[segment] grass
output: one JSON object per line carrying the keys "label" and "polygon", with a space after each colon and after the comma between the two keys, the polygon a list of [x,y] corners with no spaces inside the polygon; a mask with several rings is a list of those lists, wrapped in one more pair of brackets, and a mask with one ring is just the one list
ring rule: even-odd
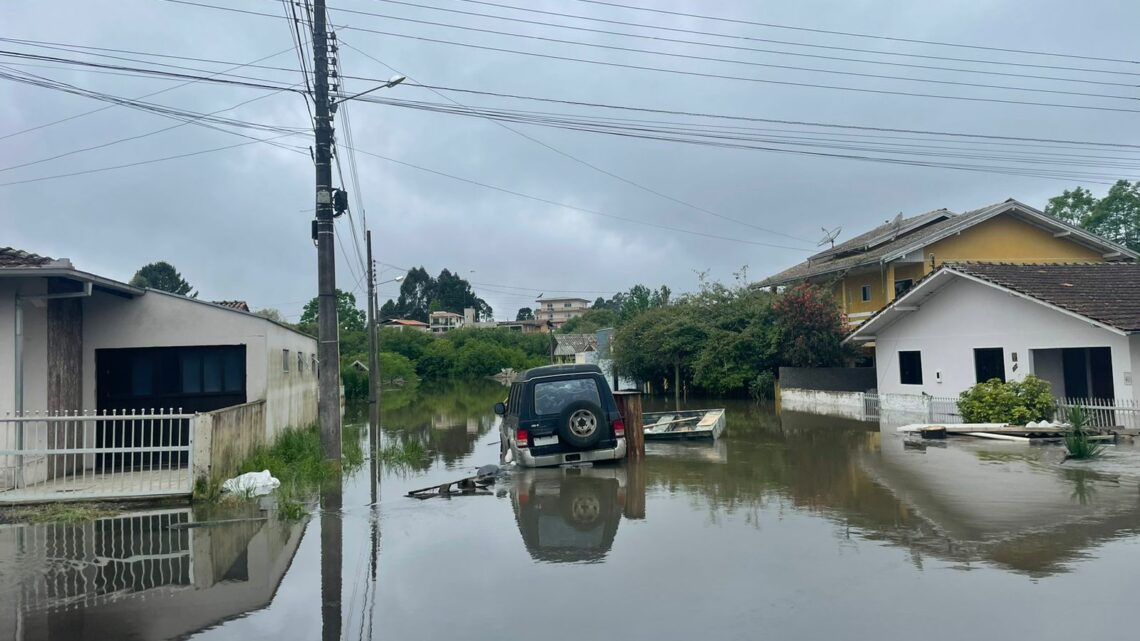
{"label": "grass", "polygon": [[10,522],[41,523],[51,522],[73,524],[89,522],[96,519],[105,518],[117,515],[119,511],[96,505],[72,503],[55,503],[46,505],[11,509],[5,516],[5,520]]}
{"label": "grass", "polygon": [[431,457],[429,452],[419,440],[407,440],[390,444],[381,449],[378,454],[380,460],[383,464],[402,469],[423,469],[430,465]]}
{"label": "grass", "polygon": [[[361,443],[362,427],[358,425],[345,426],[342,435],[342,459],[340,465],[325,459],[321,448],[319,428],[315,425],[300,429],[290,429],[281,433],[273,445],[255,450],[239,467],[238,474],[268,470],[282,484],[274,491],[279,519],[298,520],[307,513],[306,503],[325,483],[340,483],[343,473],[349,473],[363,465],[364,453]],[[251,498],[224,493],[219,482],[201,478],[195,484],[194,500],[212,503],[247,500]]]}
{"label": "grass", "polygon": [[1089,433],[1087,429],[1088,421],[1088,416],[1082,407],[1078,405],[1071,410],[1069,417],[1069,421],[1072,427],[1064,432],[1064,445],[1067,451],[1067,458],[1080,460],[1097,459],[1104,453],[1104,445],[1089,441]]}

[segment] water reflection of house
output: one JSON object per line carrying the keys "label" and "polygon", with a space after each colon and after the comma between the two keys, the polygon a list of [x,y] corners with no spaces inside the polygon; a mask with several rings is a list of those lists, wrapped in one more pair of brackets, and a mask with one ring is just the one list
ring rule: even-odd
{"label": "water reflection of house", "polygon": [[907,536],[906,545],[932,556],[961,561],[982,560],[1036,576],[1064,571],[1064,564],[1083,555],[1088,548],[1130,532],[1140,531],[1140,506],[1135,464],[1140,461],[1140,453],[1128,446],[1116,449],[1117,468],[1132,471],[1125,475],[1083,467],[1062,468],[1060,450],[956,441],[945,447],[929,447],[925,450],[905,449],[900,438],[884,438],[883,448],[860,457],[860,465],[876,482],[889,490],[909,511],[930,524],[931,535],[923,537]]}
{"label": "water reflection of house", "polygon": [[63,638],[75,640],[182,638],[222,621],[266,607],[271,602],[301,540],[305,524],[288,524],[275,519],[248,521],[210,527],[184,527],[194,520],[189,508],[129,514],[76,525],[54,523],[0,527],[0,563],[11,563],[0,576],[0,637],[15,639]]}

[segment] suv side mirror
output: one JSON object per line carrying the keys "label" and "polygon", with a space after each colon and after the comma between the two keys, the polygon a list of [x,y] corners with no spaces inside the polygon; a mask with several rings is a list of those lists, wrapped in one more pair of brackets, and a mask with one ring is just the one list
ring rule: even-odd
{"label": "suv side mirror", "polygon": [[494,405],[494,411],[496,415],[503,416],[506,414],[507,409],[505,403],[499,402]]}

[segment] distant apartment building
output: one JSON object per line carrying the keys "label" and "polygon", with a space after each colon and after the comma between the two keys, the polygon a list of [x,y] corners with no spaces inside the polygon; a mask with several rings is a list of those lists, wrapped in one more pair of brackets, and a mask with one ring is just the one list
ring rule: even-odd
{"label": "distant apartment building", "polygon": [[429,325],[431,333],[440,334],[462,327],[465,320],[463,315],[445,311],[438,311],[429,313]]}
{"label": "distant apartment building", "polygon": [[545,324],[548,320],[555,327],[559,327],[570,319],[583,315],[589,309],[590,301],[580,298],[542,298],[537,300],[538,305],[534,313],[535,320]]}

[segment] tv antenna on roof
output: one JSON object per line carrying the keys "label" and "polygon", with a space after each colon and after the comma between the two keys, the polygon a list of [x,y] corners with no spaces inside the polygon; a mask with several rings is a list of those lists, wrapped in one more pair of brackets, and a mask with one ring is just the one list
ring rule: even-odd
{"label": "tv antenna on roof", "polygon": [[890,222],[893,228],[892,233],[892,239],[896,238],[902,225],[903,219],[903,213],[901,212]]}
{"label": "tv antenna on roof", "polygon": [[824,237],[817,243],[817,246],[823,246],[828,243],[833,249],[835,240],[842,230],[842,226],[839,226],[829,231],[826,227],[821,227],[821,229],[824,233]]}

